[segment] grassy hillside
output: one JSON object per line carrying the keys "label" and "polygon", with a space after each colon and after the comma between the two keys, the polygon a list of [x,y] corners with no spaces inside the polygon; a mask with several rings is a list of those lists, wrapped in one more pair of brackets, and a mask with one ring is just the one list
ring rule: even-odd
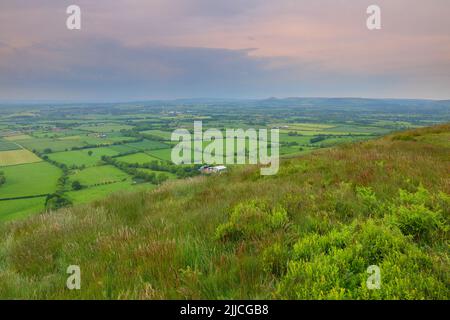
{"label": "grassy hillside", "polygon": [[[134,298],[141,299],[182,298],[369,299],[450,299],[449,250],[450,164],[450,124],[395,134],[378,140],[350,144],[283,161],[277,176],[262,177],[256,167],[236,168],[224,175],[169,182],[156,190],[137,193],[118,193],[105,200],[0,225],[0,298]],[[76,264],[81,267],[81,290],[70,291],[65,287],[67,266]],[[381,290],[366,289],[367,269],[371,265],[378,265],[381,271]]]}

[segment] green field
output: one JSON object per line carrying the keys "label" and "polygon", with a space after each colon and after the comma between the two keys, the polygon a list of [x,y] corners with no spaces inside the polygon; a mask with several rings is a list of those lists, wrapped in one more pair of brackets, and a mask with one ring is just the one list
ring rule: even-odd
{"label": "green field", "polygon": [[62,139],[40,138],[32,138],[34,139],[19,140],[15,142],[29,150],[36,150],[42,153],[46,149],[50,149],[54,152],[64,151],[69,150],[74,147],[81,147],[87,144],[79,139],[74,140],[68,139]]}
{"label": "green field", "polygon": [[121,145],[113,145],[109,146],[109,150],[110,149],[118,153],[119,154],[135,151],[137,151],[138,150],[128,145],[124,144],[119,144]]}
{"label": "green field", "polygon": [[382,128],[378,127],[367,126],[355,125],[339,125],[337,126],[329,129],[325,129],[325,131],[330,133],[337,132],[343,132],[343,134],[348,134],[346,133],[355,134],[385,134],[389,132],[389,129]]}
{"label": "green field", "polygon": [[158,159],[162,160],[171,161],[171,155],[172,149],[161,149],[159,150],[146,151],[148,152],[146,153]]}
{"label": "green field", "polygon": [[140,164],[149,163],[156,160],[156,161],[160,161],[161,160],[148,154],[142,153],[136,153],[129,155],[123,156],[116,158],[118,161],[133,164],[135,163]]}
{"label": "green field", "polygon": [[6,179],[6,183],[0,187],[0,198],[16,197],[37,195],[55,192],[57,180],[61,176],[61,171],[60,169],[45,162],[36,163],[11,166],[1,168],[5,175]]}
{"label": "green field", "polygon": [[368,137],[364,137],[360,136],[356,137],[345,137],[336,136],[338,137],[334,137],[326,138],[326,139],[319,142],[314,143],[315,145],[319,145],[323,147],[328,147],[336,145],[343,143],[347,143],[359,141],[363,141],[369,139]]}
{"label": "green field", "polygon": [[110,195],[115,192],[124,191],[136,191],[145,189],[146,190],[150,190],[155,188],[156,186],[149,184],[140,184],[134,185],[129,181],[124,182],[120,182],[109,184],[97,186],[85,189],[78,191],[73,191],[67,192],[67,196],[75,203],[86,203],[103,198]]}
{"label": "green field", "polygon": [[159,137],[165,140],[169,140],[170,142],[171,138],[172,132],[159,130],[145,130],[147,131],[143,131],[140,133],[152,135],[158,137]]}
{"label": "green field", "polygon": [[146,173],[151,174],[153,173],[157,175],[162,174],[166,175],[169,179],[177,179],[177,176],[174,174],[169,172],[163,171],[159,171],[143,168],[142,168],[138,170]]}
{"label": "green field", "polygon": [[[109,148],[105,147],[99,148],[91,148],[80,150],[54,153],[48,154],[48,158],[59,163],[62,163],[70,167],[73,166],[94,166],[100,161],[102,156],[113,156],[119,154],[119,153]],[[91,156],[88,152],[92,152]]]}
{"label": "green field", "polygon": [[169,146],[165,144],[158,141],[143,140],[138,142],[126,144],[129,146],[138,150],[144,150],[142,151],[148,150],[152,150],[169,148]]}
{"label": "green field", "polygon": [[44,210],[45,198],[44,196],[39,198],[35,198],[14,200],[0,201],[0,222],[23,218],[33,214]]}
{"label": "green field", "polygon": [[311,136],[294,136],[290,135],[287,133],[280,133],[280,137],[279,138],[281,143],[288,142],[296,142],[300,144],[301,145],[306,145],[310,143]]}
{"label": "green field", "polygon": [[99,166],[91,167],[81,170],[77,170],[74,174],[70,175],[70,180],[73,181],[78,180],[82,185],[87,186],[116,182],[121,182],[124,180],[130,180],[130,178],[127,174],[116,168],[112,166],[107,165],[103,166]]}

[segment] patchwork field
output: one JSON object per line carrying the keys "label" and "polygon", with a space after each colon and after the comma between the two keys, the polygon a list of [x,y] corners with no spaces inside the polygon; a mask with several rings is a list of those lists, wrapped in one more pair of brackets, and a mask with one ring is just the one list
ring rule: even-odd
{"label": "patchwork field", "polygon": [[33,153],[29,151],[24,149],[23,149],[18,150],[0,151],[0,167],[3,166],[7,166],[23,164],[30,163],[39,162],[43,160],[41,159]]}
{"label": "patchwork field", "polygon": [[[443,106],[430,107],[434,102],[426,101],[426,112],[421,113],[419,107],[405,108],[394,114],[387,114],[385,107],[358,107],[333,109],[334,103],[325,106],[312,104],[311,99],[304,101],[289,100],[287,104],[274,101],[235,101],[207,103],[171,103],[159,105],[132,103],[103,106],[95,105],[67,105],[23,108],[0,106],[0,171],[6,172],[6,183],[0,186],[0,197],[7,196],[21,197],[43,193],[54,193],[63,201],[49,204],[52,209],[70,204],[63,199],[70,195],[73,205],[106,196],[110,192],[123,189],[136,189],[138,185],[147,185],[165,183],[157,177],[164,172],[170,179],[191,177],[199,174],[198,167],[188,164],[180,165],[178,169],[170,165],[172,149],[177,143],[170,141],[173,130],[184,128],[192,131],[194,120],[202,120],[204,131],[211,128],[225,129],[280,128],[280,155],[284,158],[290,158],[340,144],[375,138],[391,131],[434,124],[449,119],[449,114]],[[43,209],[42,201],[28,199],[2,203],[3,212],[14,218],[14,208],[16,202],[18,216]],[[162,171],[151,171],[146,165],[156,160]],[[436,136],[442,145],[446,145],[447,136]],[[190,155],[200,154],[203,150],[192,150]],[[203,141],[202,148],[206,148],[210,142]],[[250,150],[250,143],[246,140],[246,151]],[[76,180],[83,189],[76,191],[80,186],[73,185]],[[421,138],[407,138],[422,143]],[[407,107],[412,101],[405,101]],[[108,156],[103,162],[101,156]],[[226,164],[233,171],[234,166]],[[223,162],[223,156],[217,155]]]}
{"label": "patchwork field", "polygon": [[133,126],[123,124],[119,124],[111,123],[109,124],[83,125],[76,128],[76,129],[94,132],[105,133],[109,132],[113,132],[123,130],[128,130],[133,128]]}

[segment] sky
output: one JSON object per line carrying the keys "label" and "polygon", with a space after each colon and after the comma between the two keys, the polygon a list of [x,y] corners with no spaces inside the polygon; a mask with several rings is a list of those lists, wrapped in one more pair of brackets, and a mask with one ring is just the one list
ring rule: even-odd
{"label": "sky", "polygon": [[[450,1],[444,0],[206,0],[0,0],[0,101],[115,101],[186,98],[252,98],[281,97],[350,97],[450,99]],[[81,30],[68,30],[66,26],[66,8],[73,3],[81,8]],[[381,30],[369,31],[366,26],[367,6],[377,4],[381,9]]]}

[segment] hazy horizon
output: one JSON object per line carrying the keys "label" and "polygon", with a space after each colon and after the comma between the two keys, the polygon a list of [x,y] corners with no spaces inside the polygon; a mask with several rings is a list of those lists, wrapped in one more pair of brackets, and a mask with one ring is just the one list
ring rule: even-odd
{"label": "hazy horizon", "polygon": [[297,100],[306,99],[318,99],[331,100],[335,99],[348,100],[374,100],[387,101],[391,100],[396,101],[419,101],[442,102],[450,101],[450,99],[438,99],[416,98],[391,98],[381,97],[377,98],[367,97],[358,97],[314,96],[273,97],[267,96],[269,97],[253,98],[254,97],[247,98],[243,97],[239,98],[211,97],[188,97],[166,98],[153,98],[133,100],[134,99],[116,100],[44,100],[0,100],[0,105],[13,105],[18,104],[29,105],[52,104],[56,105],[61,104],[61,105],[68,104],[83,104],[87,103],[98,104],[111,104],[130,103],[163,102],[174,102],[178,101],[182,102],[193,101],[219,101],[230,102],[237,101],[235,102],[244,101],[264,101],[272,99],[278,100],[299,99]]}

